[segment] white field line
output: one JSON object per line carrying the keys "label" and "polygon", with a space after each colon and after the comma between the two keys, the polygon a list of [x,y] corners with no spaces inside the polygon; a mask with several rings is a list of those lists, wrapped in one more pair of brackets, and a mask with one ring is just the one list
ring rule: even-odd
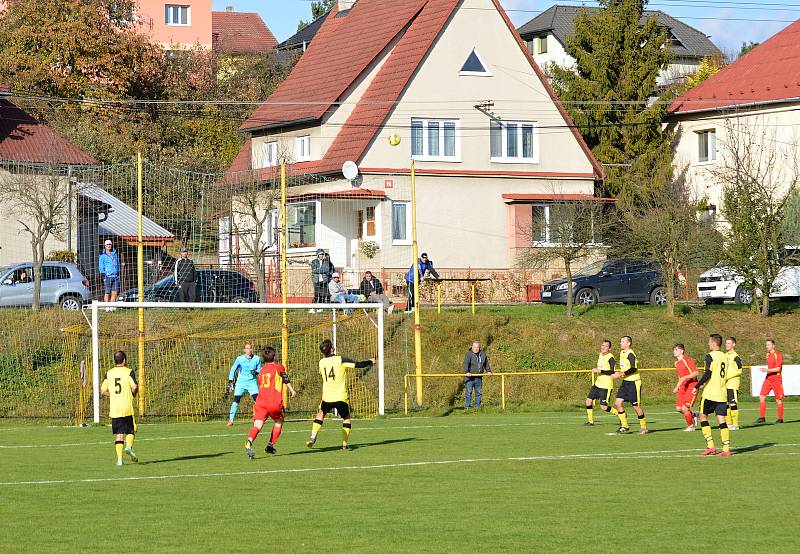
{"label": "white field line", "polygon": [[[200,478],[283,474],[388,469],[430,466],[487,463],[586,460],[593,461],[614,459],[664,459],[697,457],[698,449],[681,449],[676,450],[641,451],[624,453],[593,453],[499,458],[472,458],[445,460],[434,460],[384,464],[337,466],[301,468],[290,468],[254,471],[220,472],[145,476],[117,477],[78,479],[17,481],[0,482],[0,486],[21,486],[71,484],[86,484],[110,482],[141,481],[158,481]],[[773,456],[800,455],[800,452],[784,452],[780,453],[764,453],[759,456]]]}

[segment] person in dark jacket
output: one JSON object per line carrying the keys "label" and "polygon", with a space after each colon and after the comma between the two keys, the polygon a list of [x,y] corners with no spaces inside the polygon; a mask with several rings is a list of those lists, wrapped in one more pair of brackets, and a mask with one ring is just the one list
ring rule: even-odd
{"label": "person in dark jacket", "polygon": [[[419,281],[421,282],[427,272],[436,279],[441,278],[435,269],[434,269],[432,260],[429,259],[427,253],[423,253],[418,260],[417,267]],[[415,305],[414,290],[414,266],[412,265],[409,269],[405,277],[408,289],[408,304],[405,312],[409,312],[413,310]]]}
{"label": "person in dark jacket", "polygon": [[311,274],[314,291],[313,303],[326,303],[329,299],[328,287],[333,271],[333,267],[329,259],[323,249],[316,250],[316,259],[312,260],[311,265]]}
{"label": "person in dark jacket", "polygon": [[188,250],[185,246],[181,251],[181,257],[175,262],[174,276],[175,282],[178,287],[178,301],[183,302],[196,302],[196,272],[194,263],[188,256]]}
{"label": "person in dark jacket", "polygon": [[471,348],[466,352],[463,363],[465,390],[465,409],[470,409],[471,398],[474,394],[474,408],[480,407],[482,398],[482,375],[485,374],[491,375],[492,373],[485,351],[481,349],[480,342],[476,340],[472,344]]}
{"label": "person in dark jacket", "polygon": [[359,287],[359,293],[365,296],[368,302],[378,302],[382,303],[385,310],[390,314],[393,310],[393,306],[389,298],[385,295],[383,286],[380,280],[369,271],[366,271]]}

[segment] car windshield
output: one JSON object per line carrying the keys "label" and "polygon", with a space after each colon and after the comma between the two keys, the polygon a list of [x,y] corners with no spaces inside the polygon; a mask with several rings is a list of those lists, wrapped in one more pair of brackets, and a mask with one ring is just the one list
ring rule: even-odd
{"label": "car windshield", "polygon": [[597,261],[574,273],[573,272],[573,277],[593,276],[599,274],[603,268],[606,262],[604,261]]}
{"label": "car windshield", "polygon": [[174,277],[173,275],[169,275],[156,282],[153,286],[156,287],[161,287],[170,285],[173,283]]}

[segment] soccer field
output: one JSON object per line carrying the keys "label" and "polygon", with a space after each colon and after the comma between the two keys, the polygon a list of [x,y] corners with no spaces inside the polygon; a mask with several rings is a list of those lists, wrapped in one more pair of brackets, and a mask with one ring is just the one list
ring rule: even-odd
{"label": "soccer field", "polygon": [[[243,445],[249,425],[243,417],[232,430],[219,423],[141,425],[135,448],[142,462],[116,468],[110,428],[0,427],[0,522],[0,551],[96,551],[161,552],[165,551],[376,552],[564,552],[587,551],[644,552],[687,550],[703,552],[797,552],[800,548],[796,519],[800,506],[798,408],[788,403],[786,424],[749,427],[731,433],[735,456],[729,459],[698,456],[705,444],[699,431],[685,434],[683,419],[665,406],[648,408],[651,435],[613,435],[616,419],[602,414],[594,428],[583,427],[581,413],[476,414],[354,421],[351,452],[340,451],[340,421],[327,420],[314,450],[305,448],[309,422],[288,422],[274,457],[262,452],[268,435],[259,436],[256,461],[247,459]],[[756,418],[754,409],[744,409],[741,422],[748,423]]]}

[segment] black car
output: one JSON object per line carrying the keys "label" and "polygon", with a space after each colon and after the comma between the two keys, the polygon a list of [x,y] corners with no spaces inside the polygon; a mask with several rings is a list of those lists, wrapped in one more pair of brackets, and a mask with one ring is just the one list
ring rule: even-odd
{"label": "black car", "polygon": [[[665,305],[667,297],[659,264],[648,260],[632,259],[612,259],[593,263],[573,274],[573,286],[574,300],[576,304],[596,304],[602,302],[647,302],[654,305]],[[542,303],[565,303],[567,299],[567,280],[557,279],[542,284]]]}
{"label": "black car", "polygon": [[[202,269],[196,271],[196,290],[198,302],[219,303],[248,303],[259,302],[255,284],[248,278],[235,271],[218,269]],[[145,301],[151,301],[174,302],[178,301],[178,288],[174,280],[174,276],[170,275],[145,288]],[[136,289],[131,289],[120,295],[120,300],[134,302],[138,300],[138,293]]]}

